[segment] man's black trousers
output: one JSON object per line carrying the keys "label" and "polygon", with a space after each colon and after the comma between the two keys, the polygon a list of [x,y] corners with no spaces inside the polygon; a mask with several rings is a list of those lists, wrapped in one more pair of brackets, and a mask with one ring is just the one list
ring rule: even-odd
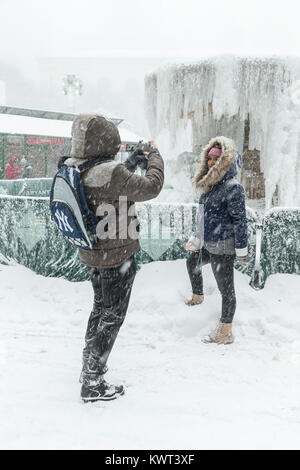
{"label": "man's black trousers", "polygon": [[94,302],[93,309],[89,318],[85,338],[85,347],[83,351],[83,369],[82,374],[83,382],[89,385],[96,385],[102,378],[107,369],[106,364],[110,353],[112,349],[120,328],[124,321],[128,307],[132,288],[136,272],[136,267],[134,255],[125,261],[122,265],[116,268],[91,268],[90,272],[92,284],[94,292]]}

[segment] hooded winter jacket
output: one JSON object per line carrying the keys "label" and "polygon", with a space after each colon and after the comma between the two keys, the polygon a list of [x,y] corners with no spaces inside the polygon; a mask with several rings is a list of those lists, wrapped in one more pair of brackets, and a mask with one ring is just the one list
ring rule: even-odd
{"label": "hooded winter jacket", "polygon": [[18,179],[20,175],[20,171],[18,166],[14,166],[14,162],[17,161],[17,157],[15,156],[11,156],[9,160],[9,162],[5,167],[6,180],[7,179],[9,180]]}
{"label": "hooded winter jacket", "polygon": [[[248,238],[244,187],[235,179],[242,166],[242,156],[235,150],[234,141],[225,137],[221,136],[212,139],[204,149],[201,155],[200,167],[195,176],[195,186],[202,192],[199,202],[199,206],[204,216],[204,245],[213,246],[227,240],[229,247],[231,239],[237,256],[247,256],[247,244]],[[222,148],[222,153],[212,168],[208,169],[207,163],[209,150],[218,142]],[[190,238],[195,244],[195,237]]]}
{"label": "hooded winter jacket", "polygon": [[164,164],[161,156],[156,153],[149,154],[148,168],[144,177],[128,171],[124,164],[113,160],[120,147],[121,142],[118,130],[114,123],[102,116],[93,114],[81,114],[75,118],[72,128],[72,138],[71,157],[64,162],[68,165],[79,165],[88,160],[102,156],[107,158],[107,162],[93,167],[84,173],[82,178],[88,205],[93,212],[101,217],[107,216],[106,209],[113,209],[112,220],[112,232],[107,231],[107,238],[101,238],[91,251],[79,249],[79,254],[82,262],[89,267],[111,268],[119,266],[140,248],[138,237],[138,222],[135,212],[134,201],[145,201],[156,197],[162,189],[164,178]]}

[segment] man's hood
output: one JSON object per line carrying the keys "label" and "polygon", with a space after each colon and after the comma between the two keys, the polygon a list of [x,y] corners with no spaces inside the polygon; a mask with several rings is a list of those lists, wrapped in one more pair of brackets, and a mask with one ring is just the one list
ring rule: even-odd
{"label": "man's hood", "polygon": [[[236,176],[241,169],[242,165],[242,158],[240,154],[236,152],[234,142],[230,139],[223,136],[219,136],[212,139],[202,151],[199,168],[195,176],[194,181],[196,188],[205,193],[209,191],[212,187],[223,179],[230,179]],[[222,149],[222,153],[213,167],[209,170],[207,163],[209,150],[216,144],[220,144]]]}
{"label": "man's hood", "polygon": [[120,148],[121,141],[118,129],[113,122],[103,116],[96,114],[80,114],[74,119],[71,134],[72,138],[71,147],[71,157],[82,159],[90,159],[102,156],[105,157],[111,157],[116,155]]}
{"label": "man's hood", "polygon": [[9,163],[12,167],[14,163],[16,160],[17,162],[17,157],[15,156],[11,156],[9,160]]}

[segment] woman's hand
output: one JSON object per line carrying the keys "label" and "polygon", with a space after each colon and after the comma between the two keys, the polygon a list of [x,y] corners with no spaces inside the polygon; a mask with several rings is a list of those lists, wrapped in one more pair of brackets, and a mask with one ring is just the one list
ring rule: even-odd
{"label": "woman's hand", "polygon": [[188,251],[190,250],[193,251],[197,250],[197,248],[194,243],[190,242],[187,242],[185,246],[184,247],[185,250]]}

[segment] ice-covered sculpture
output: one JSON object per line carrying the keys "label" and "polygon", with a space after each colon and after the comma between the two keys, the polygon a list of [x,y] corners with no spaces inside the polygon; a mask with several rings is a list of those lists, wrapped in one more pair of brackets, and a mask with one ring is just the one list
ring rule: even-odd
{"label": "ice-covered sculpture", "polygon": [[201,149],[213,136],[224,135],[234,139],[239,150],[251,155],[260,157],[257,172],[263,172],[265,187],[266,207],[271,207],[274,191],[278,192],[278,204],[288,206],[300,205],[300,57],[279,56],[261,57],[244,57],[232,55],[223,55],[192,62],[167,64],[145,77],[145,104],[149,130],[166,158],[175,158],[184,151],[199,153]]}

